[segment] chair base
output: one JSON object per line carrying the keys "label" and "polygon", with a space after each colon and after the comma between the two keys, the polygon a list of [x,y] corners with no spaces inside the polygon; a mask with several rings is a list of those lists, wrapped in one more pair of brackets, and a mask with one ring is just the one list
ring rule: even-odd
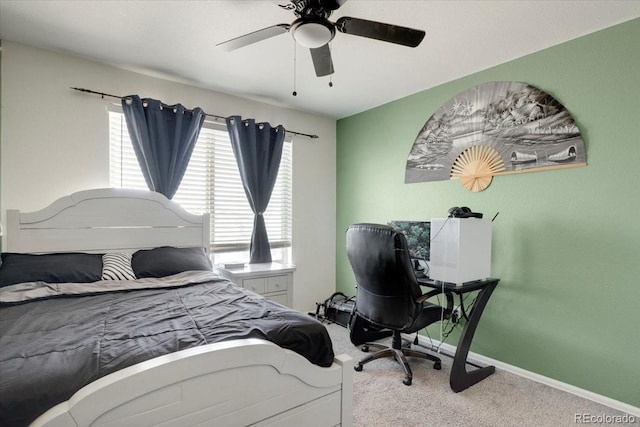
{"label": "chair base", "polygon": [[374,353],[367,356],[355,363],[354,368],[357,371],[362,371],[363,365],[377,359],[388,357],[393,357],[402,367],[405,373],[405,377],[403,383],[408,386],[412,384],[412,371],[406,357],[415,357],[430,360],[434,362],[433,368],[437,370],[441,370],[441,359],[437,357],[424,352],[402,347],[402,343],[401,336],[399,331],[393,331],[392,346],[390,347],[374,343],[365,343],[361,351],[368,352],[370,347],[379,350]]}

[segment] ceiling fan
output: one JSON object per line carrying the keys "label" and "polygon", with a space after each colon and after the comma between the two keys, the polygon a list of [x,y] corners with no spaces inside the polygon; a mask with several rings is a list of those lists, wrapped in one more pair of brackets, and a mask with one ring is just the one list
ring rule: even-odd
{"label": "ceiling fan", "polygon": [[297,18],[290,24],[279,24],[261,29],[226,41],[215,45],[223,50],[230,51],[258,42],[283,33],[290,32],[295,41],[304,47],[309,48],[317,77],[331,75],[334,71],[333,64],[328,43],[335,37],[336,31],[347,34],[364,37],[411,47],[419,46],[425,35],[425,31],[389,24],[349,17],[341,17],[334,23],[328,19],[334,11],[341,7],[348,0],[291,0],[285,4],[279,4],[283,9],[292,10]]}

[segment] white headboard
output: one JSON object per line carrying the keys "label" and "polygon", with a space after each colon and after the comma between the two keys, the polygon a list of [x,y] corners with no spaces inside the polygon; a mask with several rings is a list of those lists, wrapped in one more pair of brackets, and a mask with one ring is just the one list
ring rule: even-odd
{"label": "white headboard", "polygon": [[195,215],[186,211],[176,203],[168,199],[159,193],[148,191],[110,188],[81,191],[59,199],[44,209],[34,212],[21,212],[17,210],[7,210],[6,251],[41,253],[76,251],[82,252],[131,251],[162,246],[191,247],[203,247],[209,253],[210,233],[209,214]]}

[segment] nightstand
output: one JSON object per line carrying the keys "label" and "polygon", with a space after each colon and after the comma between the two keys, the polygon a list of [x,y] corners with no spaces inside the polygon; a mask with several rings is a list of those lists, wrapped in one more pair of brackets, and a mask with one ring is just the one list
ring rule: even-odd
{"label": "nightstand", "polygon": [[227,269],[216,267],[215,270],[221,276],[228,279],[238,286],[251,290],[270,299],[289,307],[292,307],[293,299],[293,273],[295,270],[295,266],[276,263],[265,263],[263,264],[247,264],[243,267],[235,269]]}

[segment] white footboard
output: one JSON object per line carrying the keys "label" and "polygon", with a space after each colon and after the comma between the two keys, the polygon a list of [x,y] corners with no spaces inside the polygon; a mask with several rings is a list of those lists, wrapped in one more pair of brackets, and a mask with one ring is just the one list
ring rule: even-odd
{"label": "white footboard", "polygon": [[144,362],[106,376],[84,387],[68,400],[54,407],[35,420],[32,426],[60,427],[103,426],[201,426],[352,426],[352,412],[353,361],[346,355],[338,356],[331,367],[322,368],[308,362],[304,357],[264,340],[246,339],[213,344],[181,351]]}

